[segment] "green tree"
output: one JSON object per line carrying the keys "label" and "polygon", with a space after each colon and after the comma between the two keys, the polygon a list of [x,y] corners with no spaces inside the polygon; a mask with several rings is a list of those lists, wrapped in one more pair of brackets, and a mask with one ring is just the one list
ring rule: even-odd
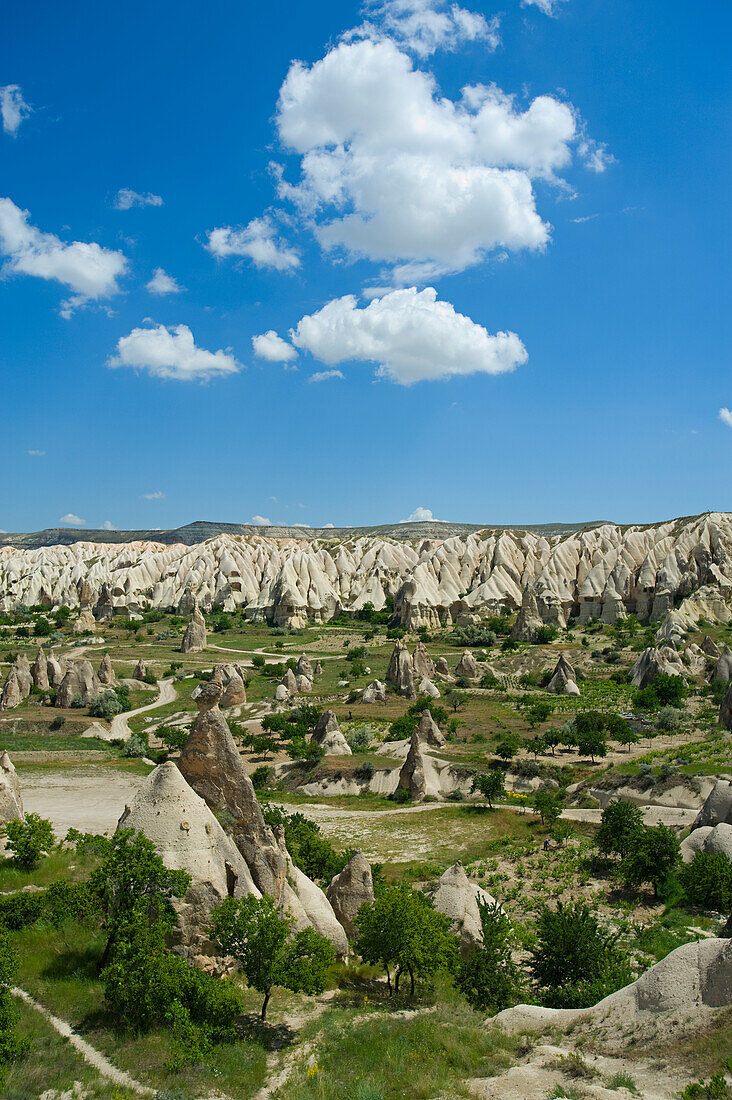
{"label": "green tree", "polygon": [[550,748],[552,755],[555,755],[555,750],[556,746],[562,743],[562,733],[557,727],[551,727],[544,731],[542,738],[546,747]]}
{"label": "green tree", "polygon": [[24,1056],[30,1046],[27,1040],[18,1038],[15,1033],[17,1015],[10,990],[13,984],[17,968],[17,958],[8,938],[7,931],[0,925],[0,1085],[4,1076],[4,1067]]}
{"label": "green tree", "polygon": [[521,744],[521,740],[518,734],[512,733],[506,733],[497,742],[495,751],[500,758],[507,762],[514,758],[520,749]]}
{"label": "green tree", "polygon": [[51,822],[42,818],[36,813],[27,813],[24,820],[13,820],[6,823],[5,832],[7,839],[7,849],[12,852],[12,859],[15,864],[25,870],[33,870],[38,866],[43,855],[52,849],[55,839]]}
{"label": "green tree", "polygon": [[697,851],[692,862],[681,867],[679,875],[686,899],[693,905],[703,908],[726,913],[732,909],[732,864],[724,853]]}
{"label": "green tree", "polygon": [[478,899],[483,937],[481,946],[472,949],[461,963],[457,974],[456,983],[474,1009],[494,1013],[504,1009],[514,1001],[520,984],[520,970],[513,960],[513,952],[517,944],[509,919],[500,906]]}
{"label": "green tree", "polygon": [[155,731],[156,736],[160,739],[169,751],[181,751],[184,749],[188,739],[190,731],[186,728],[162,724]]}
{"label": "green tree", "polygon": [[651,827],[645,827],[638,839],[621,864],[620,873],[627,884],[638,887],[649,882],[653,887],[654,896],[658,898],[659,888],[671,873],[677,868],[681,861],[680,844],[673,830],[663,824]]}
{"label": "green tree", "polygon": [[473,776],[471,782],[472,790],[481,794],[488,802],[491,809],[493,808],[493,802],[502,797],[505,793],[505,787],[504,776],[502,772],[496,768],[486,773],[477,774]]}
{"label": "green tree", "polygon": [[151,842],[142,832],[122,829],[117,831],[110,841],[109,848],[100,865],[91,875],[89,881],[90,894],[97,900],[102,911],[108,938],[99,963],[100,970],[104,967],[122,926],[137,915],[144,915],[150,922],[159,921],[163,929],[170,930],[176,926],[177,918],[171,902],[171,897],[182,897],[190,885],[191,877],[187,872],[168,870]]}
{"label": "green tree", "polygon": [[415,978],[430,979],[438,970],[455,968],[459,952],[457,939],[449,933],[450,920],[437,911],[428,897],[404,884],[383,888],[372,905],[361,906],[355,921],[358,931],[357,950],[365,962],[380,966],[385,970],[390,995],[392,991],[391,971],[395,971],[394,991],[398,993],[400,977],[405,971],[410,977],[410,993],[414,996]]}
{"label": "green tree", "polygon": [[274,901],[266,895],[259,899],[250,895],[242,899],[228,898],[213,910],[211,935],[224,951],[238,960],[249,985],[264,996],[260,1017],[264,1020],[273,988],[277,986],[312,995],[324,991],[327,979],[327,972],[334,956],[332,945],[311,928],[303,929],[292,936],[292,920],[277,911]]}
{"label": "green tree", "polygon": [[684,700],[689,690],[682,676],[670,675],[666,673],[661,673],[655,679],[652,685],[660,706],[667,706],[682,707]]}
{"label": "green tree", "polygon": [[604,758],[607,754],[607,740],[604,730],[596,728],[591,728],[584,730],[577,729],[576,740],[577,738],[577,749],[579,754],[585,756],[589,756],[594,764],[596,757]]}
{"label": "green tree", "polygon": [[547,787],[535,792],[533,799],[533,805],[535,812],[539,814],[543,825],[551,828],[560,817],[562,810],[562,801],[558,792],[550,787]]}
{"label": "green tree", "polygon": [[538,759],[538,756],[546,751],[549,743],[544,736],[534,738],[524,740],[524,746],[527,751],[533,755],[535,760]]}
{"label": "green tree", "polygon": [[540,913],[537,924],[537,942],[531,952],[529,968],[540,990],[541,1002],[551,1007],[588,1007],[631,980],[633,975],[627,957],[618,944],[618,937],[603,928],[585,902],[566,904],[559,902],[555,911],[545,906]]}
{"label": "green tree", "polygon": [[553,708],[552,704],[544,700],[540,700],[530,704],[524,712],[531,729],[535,728],[539,725],[547,721],[553,712]]}
{"label": "green tree", "polygon": [[642,810],[632,803],[621,800],[613,800],[602,811],[600,826],[595,839],[598,849],[605,854],[618,856],[622,859],[628,856],[641,839],[644,830]]}
{"label": "green tree", "polygon": [[456,713],[461,710],[466,706],[467,701],[463,692],[455,688],[450,688],[445,694],[444,699],[446,704]]}

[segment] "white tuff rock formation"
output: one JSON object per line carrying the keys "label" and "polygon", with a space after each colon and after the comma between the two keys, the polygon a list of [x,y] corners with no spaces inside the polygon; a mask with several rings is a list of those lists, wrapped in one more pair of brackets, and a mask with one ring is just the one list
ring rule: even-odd
{"label": "white tuff rock formation", "polygon": [[729,646],[725,646],[725,649],[721,653],[717,661],[714,669],[712,678],[721,680],[728,682],[732,680],[732,650]]}
{"label": "white tuff rock formation", "polygon": [[364,690],[362,697],[362,703],[386,702],[386,685],[378,680],[373,680]]}
{"label": "white tuff rock formation", "polygon": [[67,670],[57,691],[55,706],[61,708],[70,708],[77,696],[80,698],[84,706],[88,706],[102,691],[102,687],[90,661],[86,659],[82,659],[73,663]]}
{"label": "white tuff rock formation", "polygon": [[576,683],[576,674],[574,669],[563,653],[561,654],[556,665],[552,676],[547,686],[547,691],[557,694],[575,695],[576,696],[580,695],[579,689]]}
{"label": "white tuff rock formation", "polygon": [[46,690],[50,687],[48,673],[48,662],[43,649],[39,647],[35,661],[31,669],[31,673],[33,682],[36,687],[42,690]]}
{"label": "white tuff rock formation", "polygon": [[147,672],[145,663],[142,657],[140,657],[137,662],[133,671],[132,677],[133,679],[141,682],[145,682]]}
{"label": "white tuff rock formation", "polygon": [[326,891],[326,895],[338,920],[345,930],[349,940],[354,941],[357,937],[355,918],[361,906],[365,904],[372,904],[374,900],[374,893],[371,866],[360,850],[356,850],[342,871],[334,877]]}
{"label": "white tuff rock formation", "polygon": [[456,677],[464,677],[471,680],[476,679],[479,674],[478,665],[471,651],[466,649],[463,652],[455,670]]}
{"label": "white tuff rock formation", "polygon": [[715,784],[704,803],[691,827],[692,832],[702,827],[714,827],[721,823],[732,825],[732,782],[720,778]]}
{"label": "white tuff rock formation", "polygon": [[711,854],[724,854],[732,863],[732,824],[722,823],[713,826],[705,826],[695,829],[681,842],[681,854],[684,862],[689,863],[693,861],[695,855],[699,851]]}
{"label": "white tuff rock formation", "polygon": [[181,651],[185,653],[202,651],[206,647],[207,641],[206,628],[204,619],[197,602],[193,609],[192,617],[185,631],[181,645]]}
{"label": "white tuff rock formation", "polygon": [[386,683],[391,684],[403,695],[408,699],[413,699],[416,695],[414,684],[414,671],[412,658],[404,642],[400,639],[397,641],[391,656],[386,675]]}
{"label": "white tuff rock formation", "polygon": [[428,652],[424,643],[420,642],[416,645],[412,657],[413,674],[415,678],[425,678],[432,680],[436,672],[434,663]]}
{"label": "white tuff rock formation", "polygon": [[331,709],[326,709],[321,716],[312,735],[312,740],[320,745],[325,751],[326,755],[352,755],[352,751],[345,739],[339,727],[335,713]]}
{"label": "white tuff rock formation", "polygon": [[101,661],[98,673],[99,682],[103,685],[112,685],[115,681],[115,675],[109,654],[107,652]]}
{"label": "white tuff rock formation", "polygon": [[5,750],[0,757],[0,826],[12,820],[23,820],[24,814],[20,785],[15,768],[7,752]]}
{"label": "white tuff rock formation", "polygon": [[719,718],[719,724],[728,729],[732,729],[732,680],[720,707]]}
{"label": "white tuff rock formation", "polygon": [[462,954],[466,954],[472,948],[480,945],[483,941],[482,923],[480,916],[479,901],[491,905],[496,904],[494,898],[467,877],[462,862],[458,861],[446,870],[438,881],[427,886],[424,892],[433,902],[436,909],[451,920],[451,931],[460,938]]}
{"label": "white tuff rock formation", "polygon": [[659,648],[650,647],[644,650],[635,663],[631,671],[631,683],[638,688],[644,688],[652,684],[659,674],[678,675],[683,675],[684,667],[680,656],[677,651],[670,646],[663,646]]}

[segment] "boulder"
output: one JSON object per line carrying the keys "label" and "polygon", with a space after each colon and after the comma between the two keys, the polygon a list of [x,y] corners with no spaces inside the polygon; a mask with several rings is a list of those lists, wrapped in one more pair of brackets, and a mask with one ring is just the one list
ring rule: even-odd
{"label": "boulder", "polygon": [[392,684],[402,695],[411,700],[417,696],[414,687],[414,673],[411,656],[404,642],[400,639],[397,641],[391,656],[386,675],[386,684]]}
{"label": "boulder", "polygon": [[704,826],[693,830],[681,844],[681,853],[684,863],[690,863],[698,851],[714,854],[724,854],[732,863],[732,824],[722,822],[713,827],[709,826]]}
{"label": "boulder", "polygon": [[371,866],[360,850],[356,850],[342,871],[334,877],[326,891],[326,895],[336,917],[344,929],[349,940],[355,941],[357,937],[355,919],[361,905],[372,904],[374,900],[374,893]]}
{"label": "boulder", "polygon": [[555,668],[546,690],[556,694],[579,695],[580,693],[576,683],[576,673],[572,666],[563,653],[561,654]]}
{"label": "boulder", "polygon": [[420,642],[415,647],[412,657],[412,665],[414,678],[423,678],[432,679],[435,674],[435,666],[433,661],[428,652],[424,643]]}
{"label": "boulder", "polygon": [[107,652],[101,661],[98,673],[99,682],[104,685],[112,685],[115,681],[115,675],[109,654]]}
{"label": "boulder", "polygon": [[439,690],[432,680],[425,677],[420,681],[419,688],[419,695],[429,698],[435,699],[440,697],[440,693]]}
{"label": "boulder", "polygon": [[465,649],[455,669],[455,675],[458,677],[464,677],[472,680],[477,678],[479,674],[478,666],[474,656],[470,650]]}
{"label": "boulder", "polygon": [[96,621],[93,612],[88,608],[81,611],[77,619],[73,624],[72,631],[75,635],[80,635],[94,633],[96,629]]}
{"label": "boulder", "polygon": [[729,646],[725,646],[716,663],[713,674],[712,679],[722,680],[729,683],[732,679],[732,650]]}
{"label": "boulder", "polygon": [[315,663],[314,672],[314,676],[318,676],[322,675],[323,671],[322,663],[319,661]]}
{"label": "boulder", "polygon": [[724,779],[718,779],[705,801],[691,827],[692,832],[702,827],[709,826],[714,827],[721,823],[732,824],[732,782]]}
{"label": "boulder", "polygon": [[440,748],[446,746],[446,740],[432,716],[431,712],[426,708],[421,715],[419,724],[417,730],[421,742],[432,747]]}
{"label": "boulder", "polygon": [[49,686],[56,689],[61,683],[65,674],[65,667],[57,658],[53,649],[50,650],[47,662],[47,671]]}
{"label": "boulder", "polygon": [[145,682],[147,673],[145,662],[141,656],[137,662],[133,671],[132,678],[137,681]]}
{"label": "boulder", "polygon": [[713,639],[707,635],[704,638],[700,644],[701,650],[709,657],[717,661],[721,655],[721,651],[719,647]]}
{"label": "boulder", "polygon": [[515,640],[520,641],[533,642],[539,629],[544,625],[539,611],[535,587],[529,584],[523,593],[521,607],[514,625],[511,631],[511,637]]}
{"label": "boulder", "polygon": [[31,674],[34,686],[42,690],[47,690],[50,686],[48,674],[48,662],[42,647],[39,647],[34,663],[31,669]]}
{"label": "boulder", "polygon": [[311,662],[305,653],[302,653],[299,657],[295,671],[296,676],[301,677],[299,676],[305,677],[312,683],[314,676],[314,670]]}
{"label": "boulder", "polygon": [[326,755],[352,755],[352,751],[339,728],[335,713],[331,709],[326,709],[321,716],[313,733],[312,740],[320,745],[325,751]]}
{"label": "boulder", "polygon": [[15,768],[7,752],[5,750],[0,757],[0,826],[12,820],[24,820],[24,813],[20,785]]}
{"label": "boulder", "polygon": [[298,693],[310,693],[313,688],[313,682],[304,675],[296,675],[296,684]]}
{"label": "boulder", "polygon": [[704,676],[707,668],[707,657],[698,645],[693,643],[684,650],[683,658],[689,673],[693,676]]}
{"label": "boulder", "polygon": [[244,673],[241,666],[232,663],[228,663],[217,667],[214,671],[218,673],[223,685],[223,691],[219,704],[220,708],[225,709],[245,705],[247,700]]}
{"label": "boulder", "polygon": [[418,730],[415,730],[412,736],[408,753],[400,770],[397,786],[397,790],[407,790],[414,801],[422,801],[427,793],[426,769]]}
{"label": "boulder", "polygon": [[23,700],[23,696],[19,681],[15,669],[11,667],[5,682],[2,693],[0,696],[0,710],[6,710],[13,709],[18,706]]}
{"label": "boulder", "polygon": [[369,704],[379,702],[386,702],[386,685],[378,680],[374,680],[365,689],[362,696],[362,702]]}
{"label": "boulder", "polygon": [[291,668],[288,667],[281,681],[281,685],[285,687],[289,695],[297,694],[297,681],[294,673]]}
{"label": "boulder", "polygon": [[269,894],[280,904],[285,886],[287,866],[271,829],[266,824],[253,787],[225,719],[218,705],[223,689],[221,682],[215,675],[209,682],[202,685],[195,701],[199,711],[179,762],[180,771],[190,786],[207,804],[214,814],[220,815],[225,812],[227,830],[247,863],[253,880],[260,892]]}
{"label": "boulder", "polygon": [[663,646],[659,648],[651,647],[644,650],[635,663],[631,671],[631,683],[636,687],[641,689],[652,684],[659,674],[682,675],[684,670],[683,662],[677,651],[670,646]]}
{"label": "boulder", "polygon": [[181,645],[181,651],[185,653],[202,651],[206,647],[207,639],[205,622],[203,616],[197,603],[195,603],[192,615],[183,637]]}
{"label": "boulder", "polygon": [[284,703],[290,698],[290,694],[287,688],[284,684],[280,683],[275,687],[275,699],[276,703]]}
{"label": "boulder", "polygon": [[443,656],[438,658],[436,664],[436,673],[442,677],[449,677],[450,675],[447,659]]}
{"label": "boulder", "polygon": [[102,687],[89,660],[83,659],[73,663],[67,670],[57,691],[55,706],[61,708],[70,708],[76,697],[80,697],[84,706],[88,706],[102,691]]}
{"label": "boulder", "polygon": [[475,883],[469,879],[464,869],[462,862],[458,861],[446,870],[437,882],[427,886],[423,892],[432,900],[436,910],[451,919],[451,932],[460,938],[461,954],[465,955],[473,948],[481,945],[483,941],[483,934],[479,902],[495,906],[495,899]]}
{"label": "boulder", "polygon": [[718,723],[728,729],[732,729],[732,681],[730,685],[720,707]]}
{"label": "boulder", "polygon": [[253,880],[244,857],[222,827],[207,804],[191,787],[173,762],[167,761],[149,774],[120,818],[117,828],[141,831],[155,846],[166,867],[172,870],[184,870],[191,875],[191,884],[181,907],[176,904],[181,920],[184,942],[192,939],[194,933],[206,931],[212,907],[227,897],[262,896]]}

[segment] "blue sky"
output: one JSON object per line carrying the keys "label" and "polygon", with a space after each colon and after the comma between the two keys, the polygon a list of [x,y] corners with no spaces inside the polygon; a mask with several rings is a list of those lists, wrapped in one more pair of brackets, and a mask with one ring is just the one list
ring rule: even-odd
{"label": "blue sky", "polygon": [[732,385],[729,362],[730,171],[728,5],[588,0],[510,0],[499,7],[462,0],[387,0],[377,3],[129,2],[121,9],[81,0],[70,6],[43,1],[7,8],[0,45],[0,367],[2,386],[0,528],[19,531],[66,525],[167,528],[198,519],[348,525],[394,522],[425,509],[445,520],[516,524],[606,518],[629,523],[732,508]]}

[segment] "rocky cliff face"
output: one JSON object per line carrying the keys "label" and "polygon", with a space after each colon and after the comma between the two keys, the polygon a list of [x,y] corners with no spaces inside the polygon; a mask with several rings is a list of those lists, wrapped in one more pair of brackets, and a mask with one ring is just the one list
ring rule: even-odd
{"label": "rocky cliff face", "polygon": [[97,619],[119,610],[140,611],[150,607],[175,608],[188,615],[195,601],[203,608],[246,609],[247,616],[289,626],[327,620],[342,609],[356,611],[369,601],[380,611],[391,595],[398,620],[406,627],[449,625],[521,608],[527,588],[532,590],[531,609],[545,623],[564,626],[568,618],[613,620],[633,612],[643,621],[668,620],[671,626],[708,618],[732,619],[732,514],[711,513],[653,525],[624,527],[608,524],[550,534],[534,530],[485,529],[448,537],[410,539],[373,535],[321,539],[223,534],[192,546],[144,541],[121,543],[80,542],[29,549],[0,545],[0,611],[39,604],[93,607]]}

